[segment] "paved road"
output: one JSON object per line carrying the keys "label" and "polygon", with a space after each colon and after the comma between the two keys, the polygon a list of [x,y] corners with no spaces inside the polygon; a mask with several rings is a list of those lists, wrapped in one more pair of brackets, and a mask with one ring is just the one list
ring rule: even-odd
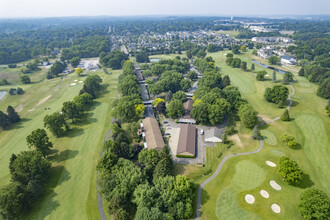
{"label": "paved road", "polygon": [[[199,187],[198,191],[196,215],[195,220],[199,219],[200,215],[201,203],[201,197],[202,191],[206,184],[213,180],[219,173],[221,170],[224,164],[228,159],[232,157],[245,155],[249,155],[257,153],[261,151],[263,147],[263,141],[261,137],[259,137],[259,147],[256,151],[240,153],[236,154],[229,155],[223,158],[216,170],[212,175],[211,177],[210,177],[202,183]],[[292,85],[292,81],[290,84],[290,85],[292,89],[292,93],[288,96],[288,100],[290,101],[287,107],[288,110],[291,107],[292,103],[291,96],[294,95],[295,91]],[[258,125],[256,126],[258,127],[268,123],[270,123],[280,119],[280,117],[276,117],[276,118]]]}

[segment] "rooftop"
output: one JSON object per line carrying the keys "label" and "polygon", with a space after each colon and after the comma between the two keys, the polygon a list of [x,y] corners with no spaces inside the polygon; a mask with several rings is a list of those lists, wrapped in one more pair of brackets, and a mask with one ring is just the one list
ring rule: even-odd
{"label": "rooftop", "polygon": [[165,145],[160,129],[158,123],[156,119],[151,117],[147,117],[142,121],[145,132],[147,147],[148,149],[152,149],[161,150]]}
{"label": "rooftop", "polygon": [[196,152],[196,128],[194,125],[188,124],[183,124],[185,125],[181,125],[181,127],[179,137],[177,152],[177,156],[178,155],[195,156]]}

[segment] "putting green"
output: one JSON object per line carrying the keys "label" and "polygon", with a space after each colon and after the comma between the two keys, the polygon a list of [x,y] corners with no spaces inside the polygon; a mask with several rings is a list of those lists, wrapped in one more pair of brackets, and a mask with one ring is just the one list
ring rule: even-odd
{"label": "putting green", "polygon": [[278,143],[275,135],[273,132],[266,130],[261,130],[260,132],[262,136],[263,137],[265,142],[270,145],[276,145]]}
{"label": "putting green", "polygon": [[313,165],[313,168],[318,171],[314,173],[318,178],[318,179],[326,190],[330,193],[330,178],[329,173],[330,161],[328,157],[329,153],[329,143],[327,134],[324,125],[323,121],[318,117],[314,115],[301,115],[294,121],[298,126],[302,132],[305,138],[303,145],[304,150],[306,156]]}
{"label": "putting green", "polygon": [[253,189],[261,185],[262,183],[265,179],[265,174],[262,168],[260,167],[255,163],[247,160],[244,160],[237,163],[236,167],[236,171],[234,176],[232,180],[232,184],[233,188],[234,188],[241,191],[244,190],[248,190]]}
{"label": "putting green", "polygon": [[257,219],[261,219],[258,215],[254,213],[241,208],[237,201],[238,192],[230,186],[224,189],[218,196],[216,202],[216,216],[220,219],[229,220],[233,219],[234,220],[239,219],[243,220],[244,219],[248,220]]}

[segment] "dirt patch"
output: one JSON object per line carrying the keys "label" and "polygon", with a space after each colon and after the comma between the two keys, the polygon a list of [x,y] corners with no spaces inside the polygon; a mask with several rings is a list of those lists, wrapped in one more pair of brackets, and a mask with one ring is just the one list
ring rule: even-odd
{"label": "dirt patch", "polygon": [[40,100],[39,101],[36,106],[38,106],[42,104],[48,100],[50,98],[51,98],[52,95],[48,95],[48,96]]}
{"label": "dirt patch", "polygon": [[238,135],[239,134],[236,134],[231,136],[230,135],[229,140],[232,140],[238,147],[243,148],[243,146],[241,141]]}
{"label": "dirt patch", "polygon": [[266,122],[271,120],[273,119],[269,116],[265,115],[259,115],[258,119],[260,122],[264,122],[262,121]]}

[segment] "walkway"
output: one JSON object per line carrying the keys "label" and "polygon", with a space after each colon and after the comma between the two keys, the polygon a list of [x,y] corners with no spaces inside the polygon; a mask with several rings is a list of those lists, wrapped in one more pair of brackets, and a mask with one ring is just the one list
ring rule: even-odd
{"label": "walkway", "polygon": [[[248,152],[241,153],[228,155],[225,157],[223,159],[220,163],[216,170],[212,175],[212,176],[207,179],[200,185],[198,189],[197,202],[196,216],[195,218],[196,220],[199,219],[200,215],[201,203],[201,197],[202,191],[206,184],[207,184],[215,178],[220,172],[224,164],[229,158],[237,156],[249,155],[257,153],[261,151],[263,147],[263,141],[261,137],[259,137],[259,147],[256,151]],[[292,102],[291,98],[293,94],[294,96],[295,91],[292,85],[292,82],[290,82],[290,86],[292,90],[292,92],[288,97],[289,103],[287,107],[288,111],[291,106]],[[280,117],[277,117],[269,121],[260,124],[256,126],[259,127],[265,124],[273,122],[280,119]]]}

